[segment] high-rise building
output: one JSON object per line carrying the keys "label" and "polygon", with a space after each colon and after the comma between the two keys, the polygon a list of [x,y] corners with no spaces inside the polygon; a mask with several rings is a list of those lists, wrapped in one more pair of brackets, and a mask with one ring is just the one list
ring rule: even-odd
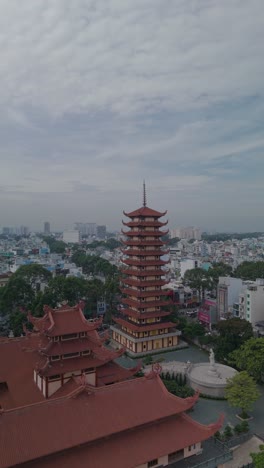
{"label": "high-rise building", "polygon": [[96,223],[88,223],[76,222],[74,228],[82,234],[80,235],[91,236],[95,236],[96,234]]}
{"label": "high-rise building", "polygon": [[80,232],[76,230],[68,230],[63,232],[63,241],[66,243],[70,243],[68,244],[75,243],[79,243],[81,238],[80,236]]}
{"label": "high-rise building", "polygon": [[190,240],[193,239],[197,240],[201,240],[201,231],[199,228],[193,227],[178,227],[180,228],[175,228],[170,230],[170,237],[173,238],[177,237],[177,238]]}
{"label": "high-rise building", "polygon": [[44,234],[50,234],[50,223],[46,221],[45,223],[44,221]]}
{"label": "high-rise building", "polygon": [[106,235],[106,226],[104,225],[100,225],[102,226],[97,226],[97,237],[100,239],[105,239]]}
{"label": "high-rise building", "polygon": [[175,324],[165,318],[171,313],[164,309],[169,304],[165,297],[167,292],[161,288],[168,283],[164,278],[164,265],[169,262],[162,259],[166,252],[162,249],[164,242],[160,239],[167,233],[159,229],[168,223],[162,222],[158,219],[166,214],[151,209],[146,206],[145,189],[143,207],[129,213],[124,213],[131,221],[122,224],[128,227],[129,231],[123,232],[127,239],[124,243],[127,247],[124,251],[123,263],[128,267],[120,271],[127,276],[123,279],[123,285],[121,290],[124,295],[118,316],[114,317],[116,325],[111,327],[113,340],[121,346],[125,346],[129,354],[134,356],[176,347],[178,343],[180,332],[174,328]]}

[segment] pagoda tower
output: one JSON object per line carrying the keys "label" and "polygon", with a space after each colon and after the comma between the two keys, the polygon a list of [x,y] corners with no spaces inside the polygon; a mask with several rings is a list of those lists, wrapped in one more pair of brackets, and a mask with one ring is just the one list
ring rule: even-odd
{"label": "pagoda tower", "polygon": [[161,258],[170,251],[163,250],[164,243],[161,237],[169,232],[160,230],[168,223],[159,221],[167,212],[159,212],[147,207],[145,182],[143,188],[143,207],[129,213],[123,212],[131,220],[122,223],[130,229],[126,231],[121,230],[127,239],[123,242],[125,247],[122,251],[124,255],[122,262],[127,266],[120,271],[126,276],[122,279],[121,290],[124,296],[117,314],[114,318],[116,325],[111,327],[113,340],[120,346],[124,346],[132,356],[148,354],[154,352],[167,350],[177,347],[180,333],[181,332],[175,329],[175,324],[165,318],[171,313],[165,308],[171,303],[164,297],[168,294],[163,288],[166,284],[164,266],[169,262]]}

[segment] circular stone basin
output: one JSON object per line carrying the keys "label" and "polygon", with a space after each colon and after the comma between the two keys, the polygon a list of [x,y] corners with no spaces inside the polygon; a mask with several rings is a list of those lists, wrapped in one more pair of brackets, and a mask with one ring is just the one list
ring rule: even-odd
{"label": "circular stone basin", "polygon": [[191,365],[187,371],[187,376],[189,384],[194,390],[197,390],[201,393],[208,396],[218,398],[225,398],[225,390],[226,384],[227,379],[232,378],[237,372],[236,370],[229,366],[216,363],[213,366],[209,363],[200,363]]}

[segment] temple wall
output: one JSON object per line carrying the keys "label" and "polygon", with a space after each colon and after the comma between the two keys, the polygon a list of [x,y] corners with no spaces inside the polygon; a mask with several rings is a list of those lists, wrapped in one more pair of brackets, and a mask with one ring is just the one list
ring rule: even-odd
{"label": "temple wall", "polygon": [[[168,466],[168,455],[164,455],[164,456],[158,458],[157,460],[157,464],[152,466],[155,468],[156,467],[164,466]],[[136,468],[148,468],[148,462],[137,466]],[[150,459],[149,461],[151,461]]]}
{"label": "temple wall", "polygon": [[57,380],[59,381],[49,382],[48,383],[48,394],[47,396],[49,397],[53,394],[62,386],[61,379]]}
{"label": "temple wall", "polygon": [[86,373],[85,378],[86,378],[86,382],[91,385],[96,386],[96,373],[94,372],[92,373]]}
{"label": "temple wall", "polygon": [[196,454],[201,452],[201,442],[200,442],[198,443],[197,443],[188,447],[184,448],[184,458],[186,458],[190,456],[192,456]]}

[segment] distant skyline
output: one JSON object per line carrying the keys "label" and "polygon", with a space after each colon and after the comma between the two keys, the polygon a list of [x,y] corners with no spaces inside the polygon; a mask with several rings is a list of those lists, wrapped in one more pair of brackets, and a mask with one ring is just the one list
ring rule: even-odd
{"label": "distant skyline", "polygon": [[70,228],[76,221],[106,224],[109,230],[121,229],[122,212],[138,208],[142,203],[142,181],[146,179],[148,205],[158,210],[167,210],[170,227],[193,225],[219,231],[264,231],[264,225],[264,109],[263,82],[264,4],[262,0],[200,0],[189,2],[182,0],[100,0],[75,0],[69,3],[62,0],[1,0],[0,5],[1,88],[0,94],[0,226],[29,226],[33,229],[42,229],[44,221],[50,221],[52,231]]}

